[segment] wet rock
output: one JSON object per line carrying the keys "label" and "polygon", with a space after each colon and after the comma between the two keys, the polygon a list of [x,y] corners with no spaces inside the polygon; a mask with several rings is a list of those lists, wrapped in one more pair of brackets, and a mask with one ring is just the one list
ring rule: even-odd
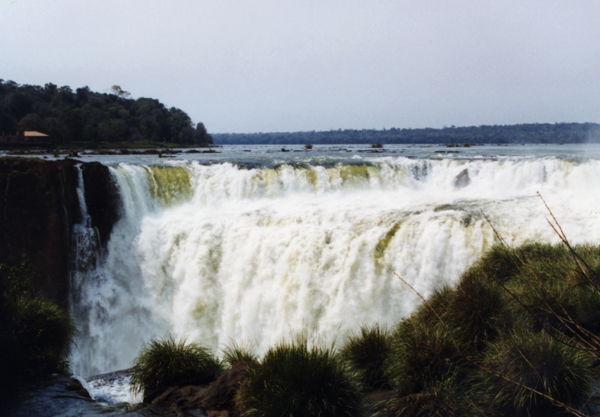
{"label": "wet rock", "polygon": [[84,163],[81,166],[84,182],[85,198],[88,212],[91,218],[91,226],[97,228],[100,238],[102,244],[105,245],[109,238],[113,227],[120,217],[120,199],[117,187],[110,173],[109,168],[98,162]]}
{"label": "wet rock", "polygon": [[78,179],[76,162],[71,160],[47,161],[41,159],[15,158],[0,158],[0,263],[12,265],[18,264],[24,254],[29,257],[36,271],[32,284],[44,295],[60,305],[65,305],[68,298],[68,276],[72,226],[79,217],[79,206],[76,192]]}
{"label": "wet rock", "polygon": [[119,217],[119,201],[118,192],[107,167],[99,163],[84,163],[71,159],[52,161],[35,158],[0,158],[0,263],[11,265],[18,265],[23,255],[27,255],[36,270],[32,282],[35,288],[48,298],[60,305],[66,305],[68,298],[71,242],[73,226],[81,221],[81,216],[77,191],[79,180],[77,165],[81,164],[85,186],[85,196],[89,213],[92,218],[92,225],[98,229],[102,243],[106,243],[114,225]]}
{"label": "wet rock", "polygon": [[471,180],[469,176],[468,169],[465,169],[462,171],[455,177],[454,182],[454,186],[457,188],[463,188],[467,186],[471,183]]}
{"label": "wet rock", "polygon": [[89,392],[85,389],[80,381],[74,378],[69,378],[65,383],[65,387],[67,391],[71,391],[78,395],[82,396],[82,397],[90,399],[92,398]]}
{"label": "wet rock", "polygon": [[73,412],[87,408],[96,404],[88,395],[81,395],[78,391],[68,388],[74,386],[72,383],[73,379],[66,376],[52,376],[39,381],[34,385],[30,386],[27,392],[22,395],[17,404],[11,406],[4,410],[0,410],[0,415],[14,417],[51,417],[59,415],[74,415]]}

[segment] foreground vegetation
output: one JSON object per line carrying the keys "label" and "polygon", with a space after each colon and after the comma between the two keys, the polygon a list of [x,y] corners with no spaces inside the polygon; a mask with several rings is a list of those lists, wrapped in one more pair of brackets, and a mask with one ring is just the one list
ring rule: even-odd
{"label": "foreground vegetation", "polygon": [[54,373],[65,373],[68,369],[67,357],[75,331],[73,322],[69,313],[33,290],[31,282],[34,272],[29,262],[24,258],[20,265],[13,267],[0,264],[0,393],[0,408],[16,394],[22,386],[38,377]]}
{"label": "foreground vegetation", "polygon": [[151,341],[138,357],[132,368],[131,386],[134,392],[140,392],[145,391],[146,397],[149,392],[165,391],[168,387],[189,385],[193,383],[200,384],[210,381],[215,373],[223,369],[221,362],[214,357],[209,350],[194,343],[189,344],[184,340],[177,341],[172,337],[167,337],[163,339]]}
{"label": "foreground vegetation", "polygon": [[[234,414],[248,416],[353,416],[371,413],[386,416],[556,416],[568,414],[584,416],[597,406],[596,387],[600,374],[600,246],[580,246],[571,248],[565,240],[566,245],[526,244],[514,250],[501,245],[495,246],[465,272],[456,287],[441,287],[410,316],[404,319],[391,331],[375,326],[361,328],[345,340],[338,350],[308,347],[305,341],[278,344],[260,358],[236,345],[225,350],[230,366],[240,360],[251,361],[250,370],[236,392]],[[387,400],[375,404],[365,401],[370,392],[388,390]]]}

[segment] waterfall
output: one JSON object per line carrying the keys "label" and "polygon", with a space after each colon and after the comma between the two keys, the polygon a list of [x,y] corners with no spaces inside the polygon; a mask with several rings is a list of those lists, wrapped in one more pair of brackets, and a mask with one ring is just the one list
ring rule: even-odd
{"label": "waterfall", "polygon": [[412,159],[395,156],[345,161],[339,164],[302,163],[244,169],[232,163],[204,165],[194,161],[168,162],[156,167],[121,163],[110,168],[121,195],[123,216],[114,227],[105,254],[76,271],[74,309],[81,331],[71,365],[82,376],[128,368],[146,341],[169,334],[194,340],[217,351],[232,341],[255,345],[258,354],[287,336],[302,331],[319,343],[342,342],[345,335],[361,325],[377,322],[389,328],[416,308],[420,299],[395,277],[394,270],[426,297],[441,285],[452,285],[472,262],[494,243],[494,234],[482,211],[512,246],[533,240],[553,243],[559,241],[545,221],[546,211],[536,192],[542,193],[573,243],[598,242],[600,235],[597,209],[600,198],[591,188],[600,182],[600,162],[553,158],[439,159]]}

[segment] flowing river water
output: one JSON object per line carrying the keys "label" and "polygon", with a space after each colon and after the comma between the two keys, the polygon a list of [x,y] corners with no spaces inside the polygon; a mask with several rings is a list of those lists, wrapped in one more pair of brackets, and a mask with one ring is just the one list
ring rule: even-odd
{"label": "flowing river water", "polygon": [[573,243],[600,242],[600,145],[539,145],[502,147],[492,146],[464,148],[387,146],[385,153],[369,153],[369,146],[316,146],[309,152],[298,146],[285,146],[291,152],[281,152],[281,146],[231,146],[218,149],[218,154],[182,154],[170,158],[81,156],[82,161],[99,160],[109,166],[121,198],[121,214],[104,251],[99,250],[94,231],[83,223],[75,228],[75,269],[72,274],[71,308],[80,330],[70,359],[74,373],[87,376],[128,368],[148,340],[170,335],[201,343],[217,352],[232,342],[253,346],[259,354],[283,339],[302,332],[314,343],[341,344],[347,334],[364,324],[376,323],[391,327],[414,310],[421,300],[394,275],[394,270],[426,298],[439,286],[456,283],[461,273],[496,241],[483,212],[509,244],[518,245],[528,241],[559,242],[546,220],[548,214],[537,192],[541,193]]}

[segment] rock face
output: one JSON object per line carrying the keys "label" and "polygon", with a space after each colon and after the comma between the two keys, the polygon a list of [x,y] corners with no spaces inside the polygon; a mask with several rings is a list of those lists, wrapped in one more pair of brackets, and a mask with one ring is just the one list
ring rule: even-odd
{"label": "rock face", "polygon": [[[77,194],[78,181],[78,161],[72,160],[48,161],[32,158],[0,158],[0,263],[15,265],[20,262],[22,255],[28,256],[36,270],[33,284],[43,295],[61,305],[66,305],[68,298],[71,243],[73,225],[81,221],[81,216]],[[118,198],[108,168],[98,163],[83,164],[82,168],[86,185],[86,199],[93,201],[93,206],[89,211],[92,218],[92,224],[98,228],[103,244],[107,240],[113,225],[118,217]]]}
{"label": "rock face", "polygon": [[471,180],[469,176],[468,169],[465,169],[462,171],[455,177],[454,182],[454,186],[457,188],[463,188],[467,186],[471,183]]}
{"label": "rock face", "polygon": [[91,412],[87,414],[86,409],[92,411],[95,404],[90,395],[77,380],[64,376],[51,376],[36,382],[26,394],[22,395],[21,402],[5,409],[0,409],[0,415],[10,417],[51,417],[62,415],[95,415],[96,413]]}
{"label": "rock face", "polygon": [[68,296],[68,281],[69,259],[72,225],[79,217],[79,209],[77,195],[77,177],[76,161],[66,160],[52,162],[35,159],[13,158],[1,158],[0,163],[0,263],[18,264],[24,254],[29,257],[37,271],[33,283],[44,295],[60,304],[64,304]]}
{"label": "rock face", "polygon": [[119,218],[120,206],[120,199],[117,188],[110,174],[109,168],[97,162],[82,164],[81,169],[83,174],[86,205],[89,214],[92,220],[91,226],[97,228],[102,244],[106,245],[113,227],[116,222]]}
{"label": "rock face", "polygon": [[249,369],[249,364],[242,361],[233,366],[231,369],[224,372],[212,383],[208,387],[202,386],[187,386],[179,388],[170,388],[152,401],[152,405],[160,407],[170,408],[171,411],[178,412],[184,412],[196,410],[210,411],[209,415],[221,414],[231,409],[234,396],[240,384],[245,377]]}

